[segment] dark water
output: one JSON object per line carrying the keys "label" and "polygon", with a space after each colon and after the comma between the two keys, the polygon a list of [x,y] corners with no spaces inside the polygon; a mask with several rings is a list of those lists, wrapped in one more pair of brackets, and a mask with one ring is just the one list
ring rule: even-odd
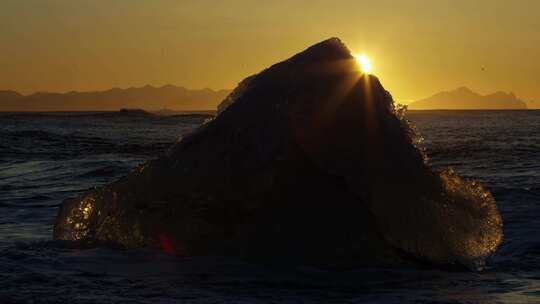
{"label": "dark water", "polygon": [[270,302],[303,303],[540,303],[540,111],[432,111],[408,113],[426,140],[425,145],[432,164],[437,167],[453,167],[460,175],[482,181],[495,196],[504,220],[505,241],[482,272],[452,272],[440,270],[400,269],[357,269],[335,272],[305,267],[292,268],[282,265],[259,265],[217,257],[179,258],[148,250],[127,250],[104,248],[78,248],[71,243],[51,241],[53,221],[61,201],[93,186],[109,182],[127,173],[132,167],[163,152],[182,135],[202,123],[205,117],[152,117],[109,113],[77,114],[0,114],[0,303],[54,303],[59,302],[96,303],[266,303]]}

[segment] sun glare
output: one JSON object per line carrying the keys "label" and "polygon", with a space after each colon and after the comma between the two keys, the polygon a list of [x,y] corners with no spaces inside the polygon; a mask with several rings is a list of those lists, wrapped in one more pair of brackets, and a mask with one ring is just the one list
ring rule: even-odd
{"label": "sun glare", "polygon": [[362,54],[358,54],[354,56],[356,57],[355,58],[360,67],[361,71],[365,73],[369,73],[371,71],[372,67],[371,61],[370,60],[366,55]]}

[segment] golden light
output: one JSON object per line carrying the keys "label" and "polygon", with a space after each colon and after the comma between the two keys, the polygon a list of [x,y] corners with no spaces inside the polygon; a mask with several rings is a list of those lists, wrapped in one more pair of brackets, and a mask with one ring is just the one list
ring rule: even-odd
{"label": "golden light", "polygon": [[362,72],[364,73],[368,73],[371,71],[372,67],[372,65],[370,59],[364,54],[356,54],[354,57],[359,65]]}

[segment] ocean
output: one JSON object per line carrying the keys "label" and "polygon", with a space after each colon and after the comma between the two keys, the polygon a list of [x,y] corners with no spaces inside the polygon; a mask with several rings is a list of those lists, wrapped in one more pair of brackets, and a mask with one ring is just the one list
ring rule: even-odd
{"label": "ocean", "polygon": [[208,119],[206,115],[155,116],[132,113],[0,113],[0,303],[213,303],[540,303],[540,111],[411,111],[407,115],[424,139],[422,144],[433,167],[441,169],[451,167],[461,176],[481,181],[494,195],[504,220],[504,242],[489,260],[485,269],[480,272],[433,269],[364,268],[333,271],[304,266],[264,265],[222,257],[203,257],[181,258],[150,249],[127,250],[119,248],[82,248],[72,243],[52,240],[52,227],[59,206],[64,199],[73,197],[93,187],[109,183],[124,175],[137,165],[166,152],[173,143]]}

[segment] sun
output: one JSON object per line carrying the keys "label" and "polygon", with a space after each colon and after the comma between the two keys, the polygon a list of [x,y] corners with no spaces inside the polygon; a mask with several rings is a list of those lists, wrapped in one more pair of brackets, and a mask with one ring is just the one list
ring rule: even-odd
{"label": "sun", "polygon": [[367,74],[368,72],[369,74],[372,69],[372,65],[370,59],[364,54],[357,54],[354,56],[362,72]]}

